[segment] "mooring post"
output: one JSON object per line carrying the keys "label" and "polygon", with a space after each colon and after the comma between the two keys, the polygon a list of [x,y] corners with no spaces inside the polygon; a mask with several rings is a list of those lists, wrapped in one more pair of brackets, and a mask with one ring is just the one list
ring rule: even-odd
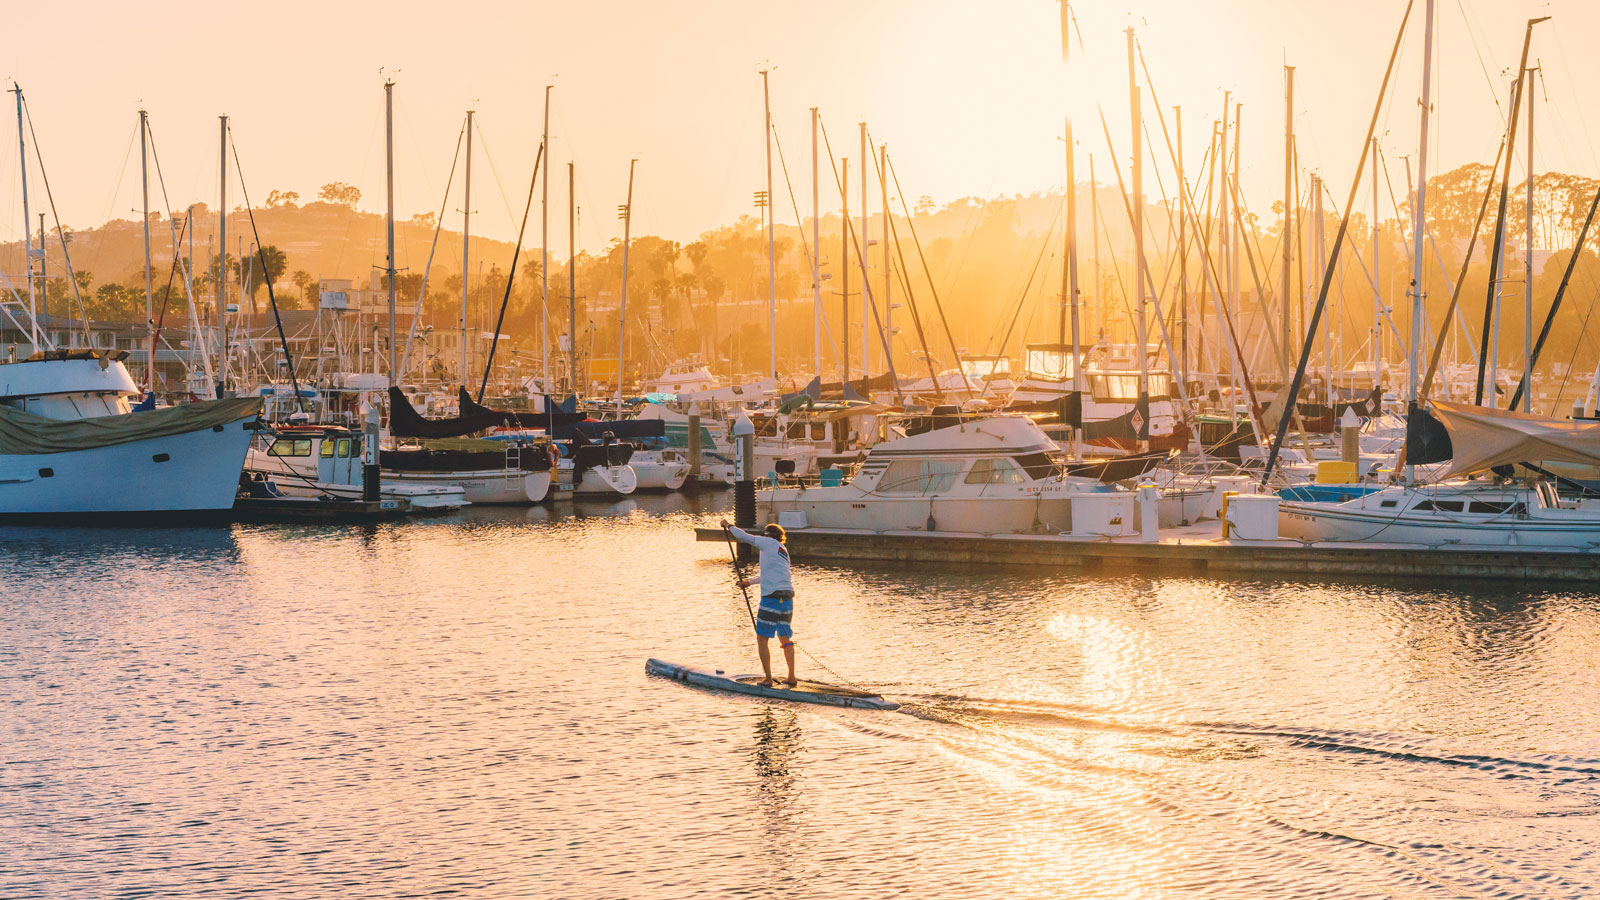
{"label": "mooring post", "polygon": [[[753,423],[742,410],[734,421],[733,435],[736,446],[735,523],[741,529],[752,531],[756,528],[756,499],[754,478],[755,462],[754,444],[755,432]],[[739,542],[738,549],[741,562],[748,562],[750,554],[749,545]]]}
{"label": "mooring post", "polygon": [[363,462],[362,471],[363,497],[365,501],[372,502],[380,499],[380,483],[379,448],[380,416],[377,404],[372,402],[369,406],[364,425],[364,437],[362,457]]}
{"label": "mooring post", "polygon": [[700,484],[702,463],[701,423],[698,402],[690,405],[688,413],[688,453],[689,473],[685,483],[692,489],[698,488]]}

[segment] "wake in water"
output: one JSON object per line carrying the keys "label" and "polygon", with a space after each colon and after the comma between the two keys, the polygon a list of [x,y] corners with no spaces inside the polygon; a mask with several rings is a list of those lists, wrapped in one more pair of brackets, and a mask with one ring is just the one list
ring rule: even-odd
{"label": "wake in water", "polygon": [[1008,800],[988,803],[988,814],[1046,823],[1055,852],[1030,862],[1081,888],[1080,896],[1125,896],[1136,893],[1257,896],[1590,897],[1600,888],[1600,863],[1590,846],[1600,835],[1600,759],[1556,755],[1490,753],[1441,736],[1148,717],[1086,704],[931,693],[896,695],[915,724],[864,716],[838,717],[846,728],[883,739],[927,740],[958,769]]}

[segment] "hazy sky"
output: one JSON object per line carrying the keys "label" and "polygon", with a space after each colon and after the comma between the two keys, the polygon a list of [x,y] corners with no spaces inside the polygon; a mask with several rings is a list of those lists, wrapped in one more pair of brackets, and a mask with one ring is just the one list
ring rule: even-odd
{"label": "hazy sky", "polygon": [[[810,214],[808,107],[820,107],[837,155],[858,156],[856,123],[865,118],[876,140],[887,142],[908,195],[948,199],[1047,190],[1063,182],[1062,115],[1073,114],[1082,179],[1090,151],[1109,182],[1096,106],[1103,106],[1124,164],[1129,152],[1125,27],[1136,26],[1162,107],[1184,106],[1186,159],[1197,165],[1227,89],[1243,104],[1247,203],[1264,216],[1282,191],[1284,61],[1294,64],[1301,162],[1325,174],[1341,204],[1404,3],[1400,0],[1131,0],[1075,2],[1086,50],[1062,65],[1056,0],[748,2],[300,2],[237,4],[80,0],[13,5],[2,76],[25,88],[62,219],[79,227],[130,214],[139,204],[136,109],[148,107],[172,205],[216,200],[216,115],[230,113],[252,200],[280,188],[310,198],[321,183],[342,179],[363,189],[362,208],[383,209],[382,67],[396,80],[397,207],[402,216],[437,209],[465,108],[475,107],[506,198],[480,151],[474,171],[475,232],[513,237],[538,139],[543,85],[555,83],[551,248],[565,248],[565,162],[577,160],[581,245],[596,249],[618,234],[629,156],[639,157],[635,231],[686,239],[747,212],[763,180],[759,67],[770,64],[775,119],[803,214]],[[1600,116],[1575,100],[1574,84],[1600,84],[1600,56],[1583,46],[1600,28],[1600,5],[1590,0],[1438,0],[1435,169],[1492,157],[1501,121],[1497,105],[1529,15],[1556,16],[1536,31],[1533,54],[1549,78],[1538,94],[1538,167],[1600,174],[1584,118]],[[1415,154],[1423,0],[1418,1],[1381,129],[1396,195],[1405,191],[1401,157]],[[15,240],[21,218],[14,131],[0,157],[0,239]],[[780,222],[794,220],[780,168],[775,166]],[[838,207],[824,155],[823,209]],[[1153,156],[1172,186],[1164,145]],[[450,199],[450,226],[459,227],[459,195]],[[30,165],[35,211],[44,196]]]}

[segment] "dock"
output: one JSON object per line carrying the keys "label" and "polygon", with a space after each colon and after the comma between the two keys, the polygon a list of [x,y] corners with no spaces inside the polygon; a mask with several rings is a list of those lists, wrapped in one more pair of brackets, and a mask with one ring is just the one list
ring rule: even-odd
{"label": "dock", "polygon": [[234,521],[254,523],[343,523],[387,521],[412,515],[414,511],[409,501],[398,499],[372,501],[300,497],[252,498],[237,499],[233,508]]}
{"label": "dock", "polygon": [[[1044,534],[989,535],[963,532],[894,531],[878,532],[854,529],[790,528],[786,536],[792,558],[809,562],[873,562],[971,565],[1153,573],[1273,576],[1287,578],[1313,576],[1576,582],[1594,583],[1600,576],[1600,554],[1579,549],[1517,548],[1463,545],[1434,546],[1391,543],[1306,543],[1290,539],[1251,541],[1221,538],[1221,524],[1214,520],[1183,527],[1162,529],[1160,541],[1145,542],[1136,535],[1115,537]],[[724,542],[720,528],[696,528],[697,541]]]}

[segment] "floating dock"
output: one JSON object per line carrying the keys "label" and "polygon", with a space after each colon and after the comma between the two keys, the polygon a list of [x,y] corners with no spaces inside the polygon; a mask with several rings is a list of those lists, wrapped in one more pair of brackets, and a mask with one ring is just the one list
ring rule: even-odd
{"label": "floating dock", "polygon": [[409,501],[402,499],[379,500],[375,501],[297,497],[275,498],[241,498],[235,501],[233,517],[236,521],[254,523],[293,523],[304,522],[341,523],[385,521],[409,516],[415,512]]}
{"label": "floating dock", "polygon": [[[1163,529],[1160,541],[1146,542],[1135,536],[991,535],[958,532],[898,531],[877,532],[855,529],[791,528],[786,535],[792,557],[809,562],[897,562],[1063,569],[1294,577],[1317,576],[1525,580],[1593,583],[1600,580],[1600,554],[1577,549],[1519,548],[1461,545],[1436,546],[1389,543],[1306,543],[1290,539],[1255,541],[1220,538],[1221,524],[1214,520],[1184,527]],[[725,541],[721,528],[696,528],[697,541]]]}

